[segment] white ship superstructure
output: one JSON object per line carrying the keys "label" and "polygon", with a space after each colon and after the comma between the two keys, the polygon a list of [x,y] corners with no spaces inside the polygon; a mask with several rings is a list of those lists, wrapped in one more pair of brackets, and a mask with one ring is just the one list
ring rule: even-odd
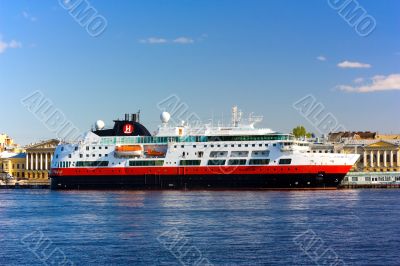
{"label": "white ship superstructure", "polygon": [[116,120],[113,129],[104,129],[104,123],[98,120],[96,130],[87,133],[84,139],[77,143],[62,143],[56,149],[51,172],[53,188],[127,188],[150,189],[184,188],[191,189],[218,189],[233,188],[238,189],[299,188],[335,188],[358,159],[358,155],[329,153],[320,154],[310,153],[309,142],[295,139],[291,134],[278,133],[269,129],[256,128],[255,123],[260,121],[261,117],[251,117],[248,123],[242,123],[240,114],[234,107],[232,117],[232,124],[228,126],[201,125],[193,127],[184,122],[179,125],[169,125],[170,115],[164,111],[161,115],[162,124],[155,135],[151,135],[138,120],[138,115],[126,115],[124,120]]}

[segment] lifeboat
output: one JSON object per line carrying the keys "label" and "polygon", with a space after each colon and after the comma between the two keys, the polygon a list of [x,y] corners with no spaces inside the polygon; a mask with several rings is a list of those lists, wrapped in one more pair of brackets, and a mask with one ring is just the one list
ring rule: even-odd
{"label": "lifeboat", "polygon": [[146,155],[148,156],[157,157],[165,157],[165,152],[159,151],[154,150],[156,149],[149,149],[146,151]]}
{"label": "lifeboat", "polygon": [[117,146],[115,149],[115,153],[120,156],[141,156],[143,153],[143,147],[140,145],[125,145],[123,146]]}

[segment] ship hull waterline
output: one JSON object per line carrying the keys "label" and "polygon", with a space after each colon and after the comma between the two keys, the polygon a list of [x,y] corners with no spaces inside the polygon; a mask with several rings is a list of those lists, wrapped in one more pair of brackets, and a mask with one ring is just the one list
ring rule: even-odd
{"label": "ship hull waterline", "polygon": [[55,176],[51,178],[51,189],[115,189],[148,190],[180,190],[184,189],[193,190],[214,190],[227,189],[240,190],[269,189],[336,189],[345,176],[345,174],[327,174],[323,176],[317,176],[314,174],[288,175],[289,174],[259,175],[176,175],[167,175],[148,174],[144,175],[125,175],[121,176],[117,175],[75,176]]}

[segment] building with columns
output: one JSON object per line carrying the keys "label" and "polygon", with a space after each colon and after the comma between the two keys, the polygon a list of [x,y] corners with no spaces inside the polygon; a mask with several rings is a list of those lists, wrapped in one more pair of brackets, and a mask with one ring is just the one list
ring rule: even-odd
{"label": "building with columns", "polygon": [[400,135],[396,134],[385,135],[366,131],[368,132],[341,132],[329,134],[327,142],[321,143],[316,143],[311,145],[311,152],[316,153],[327,153],[332,152],[360,154],[360,158],[355,164],[342,183],[342,187],[369,187],[373,188],[382,187],[400,187]]}
{"label": "building with columns", "polygon": [[360,160],[358,161],[352,171],[363,172],[400,172],[400,142],[391,140],[371,140],[369,141],[353,141],[344,145],[342,152],[345,153],[356,153],[360,154]]}
{"label": "building with columns", "polygon": [[29,145],[25,147],[26,151],[25,166],[25,176],[28,180],[29,183],[36,183],[45,184],[50,182],[49,180],[48,173],[50,169],[51,163],[55,149],[59,142],[57,139],[52,139]]}

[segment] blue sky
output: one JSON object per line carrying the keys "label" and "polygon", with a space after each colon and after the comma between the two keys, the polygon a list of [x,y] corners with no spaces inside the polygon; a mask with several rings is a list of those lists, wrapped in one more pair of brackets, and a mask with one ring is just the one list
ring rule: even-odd
{"label": "blue sky", "polygon": [[295,125],[304,124],[310,131],[317,132],[316,128],[293,107],[293,103],[310,94],[323,105],[325,113],[330,113],[349,130],[372,130],[384,133],[400,132],[399,106],[400,86],[400,2],[395,0],[378,1],[368,0],[358,2],[376,22],[376,28],[369,36],[362,37],[324,0],[301,1],[285,0],[154,1],[150,0],[124,1],[92,0],[88,1],[107,22],[107,27],[101,35],[93,37],[56,1],[24,1],[0,0],[0,82],[1,100],[0,132],[6,132],[22,144],[57,136],[21,104],[22,99],[36,90],[40,91],[80,129],[86,130],[98,119],[103,119],[110,126],[113,119],[141,109],[143,122],[152,132],[158,124],[160,111],[156,104],[174,93],[188,106],[190,111],[205,120],[211,117],[229,116],[231,105],[236,104],[244,111],[264,115],[262,126],[289,132]]}

